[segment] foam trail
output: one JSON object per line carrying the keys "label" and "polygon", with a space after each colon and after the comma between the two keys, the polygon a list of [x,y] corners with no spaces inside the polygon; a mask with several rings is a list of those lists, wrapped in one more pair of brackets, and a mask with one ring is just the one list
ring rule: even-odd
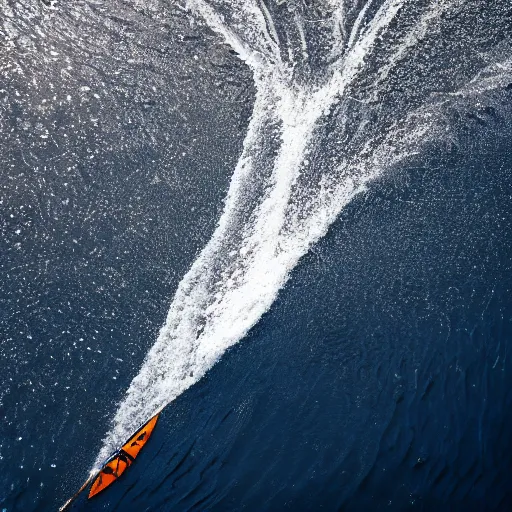
{"label": "foam trail", "polygon": [[[189,6],[229,43],[253,70],[257,91],[254,108],[241,156],[233,175],[222,216],[212,237],[180,284],[170,307],[166,322],[120,406],[97,460],[97,465],[114,450],[149,416],[199,380],[219,359],[227,348],[241,340],[270,307],[298,261],[325,232],[346,204],[387,168],[417,149],[419,145],[434,137],[437,120],[427,93],[422,103],[413,94],[409,103],[406,94],[403,104],[375,122],[373,98],[387,91],[389,76],[439,23],[441,13],[449,9],[458,9],[462,2],[434,1],[424,9],[413,8],[407,0],[380,1],[371,19],[364,23],[373,1],[366,2],[350,28],[350,20],[342,18],[350,10],[345,5],[332,11],[333,0],[324,0],[332,13],[332,41],[325,54],[333,55],[346,48],[337,60],[328,59],[319,84],[314,70],[295,79],[298,61],[283,61],[279,38],[281,33],[296,30],[300,44],[308,44],[306,32],[295,11],[281,28],[267,1],[263,11],[258,1],[190,0]],[[415,23],[408,21],[403,30],[393,29],[405,8],[413,9]],[[360,84],[373,75],[373,87],[362,96]],[[371,65],[383,55],[387,64],[379,68]],[[298,60],[310,58],[300,49]]]}

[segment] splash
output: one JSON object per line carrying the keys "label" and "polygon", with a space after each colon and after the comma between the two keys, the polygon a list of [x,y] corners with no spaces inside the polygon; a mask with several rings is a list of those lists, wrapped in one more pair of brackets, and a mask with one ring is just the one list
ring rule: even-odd
{"label": "splash", "polygon": [[[222,215],[212,237],[178,287],[166,321],[119,408],[97,460],[97,466],[145,420],[200,379],[230,346],[240,341],[270,307],[301,257],[323,236],[342,209],[372,181],[434,139],[447,136],[440,107],[452,98],[473,97],[481,90],[497,87],[511,71],[509,61],[498,63],[497,53],[488,63],[464,55],[464,42],[450,37],[439,44],[455,16],[472,16],[471,2],[441,0],[422,3],[399,0],[356,2],[318,1],[314,8],[293,0],[273,2],[265,1],[190,0],[187,7],[206,21],[232,47],[253,71],[257,92],[254,107],[240,159],[233,175]],[[454,79],[434,59],[443,59],[446,52],[459,51],[461,62]],[[433,61],[418,65],[427,48]],[[490,66],[494,72],[482,72]]]}

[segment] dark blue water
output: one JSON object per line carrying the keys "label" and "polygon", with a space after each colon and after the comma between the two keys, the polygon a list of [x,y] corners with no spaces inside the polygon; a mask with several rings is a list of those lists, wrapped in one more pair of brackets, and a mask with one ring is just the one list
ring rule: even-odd
{"label": "dark blue water", "polygon": [[[511,274],[511,168],[506,146],[484,138],[469,154],[438,154],[421,166],[401,170],[393,179],[384,180],[348,208],[323,241],[304,260],[270,312],[241,344],[230,351],[205,379],[184,394],[166,410],[146,452],[116,489],[85,506],[84,510],[374,510],[508,510],[512,503],[510,472],[512,462],[510,341],[512,333]],[[468,129],[483,134],[475,124]]]}
{"label": "dark blue water", "polygon": [[[134,12],[131,6],[117,6],[117,14],[141,36],[154,41],[154,49],[147,42],[139,49],[134,41],[104,27],[111,19],[88,2],[55,12],[46,10],[39,2],[12,3],[12,18],[4,18],[2,28],[14,42],[1,56],[2,66],[17,66],[16,70],[2,68],[0,102],[2,106],[0,267],[1,271],[0,318],[2,388],[0,392],[0,504],[8,510],[53,510],[90,468],[117,404],[159,330],[175,287],[213,230],[231,174],[237,159],[250,110],[251,83],[238,62],[208,31],[192,27],[188,16],[174,8],[159,25],[148,12]],[[239,81],[214,86],[231,67],[238,70]],[[206,64],[199,68],[192,57],[207,52]],[[157,65],[180,72],[164,77]],[[140,60],[153,62],[153,67],[141,69]],[[183,52],[170,52],[166,47],[176,44]],[[52,136],[41,138],[45,126]],[[69,74],[61,74],[70,65]]]}
{"label": "dark blue water", "polygon": [[[483,104],[449,114],[459,144],[435,143],[375,182],[344,209],[327,234],[301,261],[275,303],[241,343],[230,349],[206,376],[165,409],[153,436],[134,466],[107,492],[88,502],[83,495],[73,510],[161,511],[210,510],[509,510],[512,506],[512,298],[512,160],[509,154],[512,88],[504,85],[492,97],[501,110]],[[158,72],[128,74],[125,83],[100,67],[93,72],[105,81],[98,111],[105,123],[77,124],[95,109],[95,96],[72,107],[54,101],[49,112],[35,108],[57,86],[63,98],[78,85],[51,79],[34,89],[22,73],[6,73],[1,77],[2,132],[0,337],[1,341],[0,506],[7,511],[55,510],[81,485],[95,458],[116,408],[161,325],[176,286],[212,232],[243,141],[253,95],[249,73],[204,26],[181,38],[189,18],[171,11],[182,24],[168,47],[184,41],[184,51],[161,57],[181,71],[162,81],[155,99],[145,97]],[[147,27],[156,13],[141,11],[127,32]],[[43,120],[54,136],[41,140],[35,126]],[[37,51],[20,60],[35,74]],[[180,108],[153,111],[152,100]],[[126,43],[126,53],[119,56],[118,66],[136,51]],[[155,52],[165,54],[162,39],[154,39]],[[203,53],[203,70],[194,65],[194,55]],[[81,67],[80,82],[92,85]],[[224,73],[237,78],[227,88]],[[80,56],[84,67],[95,58]],[[1,63],[17,60],[8,52]],[[194,75],[179,85],[187,70]],[[38,16],[48,15],[34,4]]]}

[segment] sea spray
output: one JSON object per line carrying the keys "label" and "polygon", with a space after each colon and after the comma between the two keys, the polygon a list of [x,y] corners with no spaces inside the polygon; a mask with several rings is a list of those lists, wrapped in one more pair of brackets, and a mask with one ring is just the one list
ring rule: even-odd
{"label": "sea spray", "polygon": [[[291,7],[288,24],[280,25],[273,21],[270,6],[247,0],[242,2],[190,0],[188,6],[207,21],[253,70],[257,94],[242,154],[233,175],[222,215],[214,234],[178,287],[165,323],[120,406],[97,460],[97,465],[158,409],[173,400],[202,377],[229,347],[241,340],[270,307],[298,261],[327,230],[343,208],[375,178],[447,130],[439,107],[454,97],[470,97],[478,81],[489,81],[489,74],[467,74],[469,78],[462,85],[454,83],[448,93],[433,95],[436,77],[422,85],[423,97],[410,86],[418,86],[412,76],[400,84],[404,91],[393,110],[382,111],[381,96],[395,94],[393,73],[420,47],[422,40],[438,37],[443,14],[449,11],[460,12],[464,2],[434,1],[422,9],[405,0],[369,1],[363,4],[350,23],[344,18],[351,10],[343,2],[338,9],[329,1],[330,45],[324,49],[325,58],[313,61],[306,20],[296,2],[286,2],[278,8]],[[510,73],[509,63],[494,64],[494,86]],[[300,43],[300,52],[288,51],[294,30]],[[326,63],[321,70],[313,68],[319,62]]]}

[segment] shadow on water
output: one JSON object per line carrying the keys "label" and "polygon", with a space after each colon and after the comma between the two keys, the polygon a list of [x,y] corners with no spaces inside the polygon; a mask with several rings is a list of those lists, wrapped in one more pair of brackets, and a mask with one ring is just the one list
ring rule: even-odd
{"label": "shadow on water", "polygon": [[166,409],[150,443],[130,472],[110,491],[87,504],[78,502],[76,509],[129,511],[328,510],[433,510],[509,510],[512,503],[509,471],[512,466],[512,381],[510,351],[512,309],[510,290],[512,285],[511,212],[512,164],[505,141],[488,130],[487,137],[469,115],[461,129],[465,149],[435,150],[435,155],[420,165],[412,164],[378,183],[348,206],[325,238],[304,258],[276,303],[242,343],[230,350],[208,375]]}

